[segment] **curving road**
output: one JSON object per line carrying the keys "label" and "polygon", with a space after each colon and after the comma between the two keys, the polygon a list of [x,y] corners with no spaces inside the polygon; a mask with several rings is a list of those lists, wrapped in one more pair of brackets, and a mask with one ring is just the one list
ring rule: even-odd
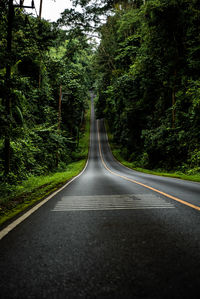
{"label": "curving road", "polygon": [[82,174],[64,188],[29,217],[7,234],[0,242],[0,298],[155,298],[199,298],[200,266],[200,184],[145,174],[133,171],[116,162],[110,151],[102,119],[96,121],[94,115],[94,108],[92,104],[91,125],[91,135],[90,152],[87,166]]}

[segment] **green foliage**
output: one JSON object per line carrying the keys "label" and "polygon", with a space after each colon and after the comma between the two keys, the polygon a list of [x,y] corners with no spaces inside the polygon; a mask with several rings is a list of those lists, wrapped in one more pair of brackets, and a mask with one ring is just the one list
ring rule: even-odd
{"label": "green foliage", "polygon": [[116,7],[113,15],[108,18],[107,23],[103,25],[100,31],[102,39],[96,55],[94,69],[99,73],[96,77],[96,87],[97,99],[96,108],[98,117],[103,117],[107,119],[115,140],[121,145],[121,152],[123,157],[129,160],[133,160],[142,167],[173,169],[186,169],[191,167],[198,170],[200,166],[198,157],[200,140],[199,130],[200,126],[200,108],[199,104],[200,70],[199,66],[200,60],[199,50],[200,32],[199,24],[200,8],[197,0],[172,0],[168,1],[154,0],[149,0],[142,3],[127,6],[126,2],[122,2],[121,7]]}
{"label": "green foliage", "polygon": [[[15,8],[12,30],[12,46],[10,56],[7,52],[7,40],[8,10],[7,1],[2,1],[2,6],[0,22],[0,134],[0,175],[4,182],[16,183],[32,175],[40,175],[61,169],[61,165],[65,167],[74,160],[74,152],[77,148],[83,126],[91,82],[89,75],[91,54],[92,50],[84,34],[73,37],[70,30],[66,33],[55,24],[29,16],[21,10]],[[6,139],[10,139],[10,173],[4,176]],[[60,116],[58,121],[58,110],[61,86],[62,88]],[[9,64],[11,68],[9,81],[6,75]],[[10,97],[10,108],[6,105]]]}
{"label": "green foliage", "polygon": [[[184,164],[181,169],[177,171],[172,171],[168,172],[164,171],[163,170],[158,168],[153,170],[146,169],[147,166],[148,168],[148,154],[144,152],[143,153],[136,162],[135,158],[134,161],[129,161],[125,160],[118,144],[114,142],[113,136],[110,131],[108,124],[106,124],[106,128],[109,140],[109,142],[113,154],[116,159],[125,166],[136,171],[142,172],[155,175],[177,178],[185,180],[200,182],[200,175],[199,171],[200,169],[196,167],[197,168],[188,169],[188,167],[184,168]],[[199,156],[200,152],[196,152],[195,154],[194,152],[194,159],[199,159],[200,155]]]}
{"label": "green foliage", "polygon": [[[74,153],[72,153],[76,162],[64,163],[63,160],[59,162],[56,172],[43,175],[40,174],[43,172],[42,168],[46,164],[44,160],[43,165],[41,161],[41,170],[37,167],[38,174],[37,176],[37,172],[30,175],[28,179],[22,180],[19,185],[18,178],[19,180],[18,174],[10,173],[9,176],[9,181],[0,182],[1,195],[0,196],[0,225],[14,216],[36,203],[40,200],[44,198],[49,194],[60,187],[79,173],[85,166],[88,155],[90,135],[90,109],[88,109],[86,114],[83,128],[80,135],[79,146]],[[35,147],[34,149],[32,145],[27,144],[24,146],[30,146],[29,150],[26,156],[29,160],[27,163],[32,164],[33,169],[35,162],[37,166],[37,159],[34,162],[31,156],[31,150],[37,154],[40,149]],[[46,129],[38,128],[39,132],[44,131]],[[16,155],[19,160],[19,156],[18,151],[16,151]],[[25,162],[23,154],[20,158]],[[47,130],[51,133],[51,127]],[[57,137],[53,136],[57,141]]]}

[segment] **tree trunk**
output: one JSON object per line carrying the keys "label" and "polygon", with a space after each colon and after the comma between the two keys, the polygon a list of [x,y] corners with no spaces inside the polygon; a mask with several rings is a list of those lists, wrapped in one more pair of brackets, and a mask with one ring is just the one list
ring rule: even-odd
{"label": "tree trunk", "polygon": [[4,153],[4,174],[7,175],[9,174],[10,170],[11,159],[10,154],[10,136],[11,126],[10,122],[11,112],[11,92],[10,88],[11,68],[11,63],[10,59],[11,55],[12,39],[12,26],[13,22],[14,14],[13,0],[9,0],[8,20],[7,35],[7,57],[8,57],[6,69],[6,78],[5,78],[7,90],[5,102],[6,113],[7,117],[7,123],[5,132]]}
{"label": "tree trunk", "polygon": [[176,84],[176,80],[177,72],[175,68],[174,73],[174,80],[172,90],[172,128],[175,128],[175,106],[176,100],[175,96]]}
{"label": "tree trunk", "polygon": [[[61,109],[62,97],[62,85],[60,85],[59,97],[58,108],[58,134],[60,134],[61,120],[61,111],[62,107]],[[59,159],[59,147],[57,148],[56,159],[56,167],[58,167]]]}
{"label": "tree trunk", "polygon": [[62,86],[60,86],[59,98],[58,111],[58,129],[60,132],[61,118],[61,108],[62,94]]}
{"label": "tree trunk", "polygon": [[172,91],[172,128],[175,128],[175,88],[173,88]]}

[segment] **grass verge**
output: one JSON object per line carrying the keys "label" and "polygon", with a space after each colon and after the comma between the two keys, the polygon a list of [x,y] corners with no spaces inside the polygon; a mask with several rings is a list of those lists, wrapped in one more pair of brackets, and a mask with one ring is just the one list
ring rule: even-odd
{"label": "grass verge", "polygon": [[87,160],[89,147],[90,133],[90,108],[87,112],[84,132],[83,132],[79,142],[79,149],[75,159],[79,161],[70,163],[67,167],[67,169],[62,172],[53,173],[45,176],[33,176],[28,179],[24,181],[19,185],[13,186],[9,196],[4,197],[0,196],[0,227],[8,221],[19,214],[25,211],[29,208],[37,203],[62,186],[68,181],[79,174],[85,166]]}
{"label": "grass verge", "polygon": [[116,144],[113,141],[113,136],[110,131],[107,122],[106,125],[106,129],[110,146],[113,156],[122,164],[127,167],[136,171],[145,173],[150,174],[162,176],[175,178],[192,181],[199,182],[200,182],[200,173],[192,174],[188,174],[180,172],[166,172],[162,170],[151,170],[139,167],[136,167],[134,162],[130,162],[125,160],[121,155],[120,147]]}

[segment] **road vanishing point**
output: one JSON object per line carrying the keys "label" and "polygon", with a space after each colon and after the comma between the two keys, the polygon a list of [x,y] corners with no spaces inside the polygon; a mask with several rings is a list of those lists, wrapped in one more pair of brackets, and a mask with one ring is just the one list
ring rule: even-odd
{"label": "road vanishing point", "polygon": [[113,158],[108,142],[103,120],[96,120],[92,100],[90,151],[88,161],[84,171],[55,194],[41,203],[15,223],[0,232],[1,239],[0,244],[0,298],[75,298],[144,298],[161,299],[165,298],[176,299],[180,298],[195,299],[199,298],[200,274],[200,184],[182,180],[151,175],[137,172],[123,166]]}

